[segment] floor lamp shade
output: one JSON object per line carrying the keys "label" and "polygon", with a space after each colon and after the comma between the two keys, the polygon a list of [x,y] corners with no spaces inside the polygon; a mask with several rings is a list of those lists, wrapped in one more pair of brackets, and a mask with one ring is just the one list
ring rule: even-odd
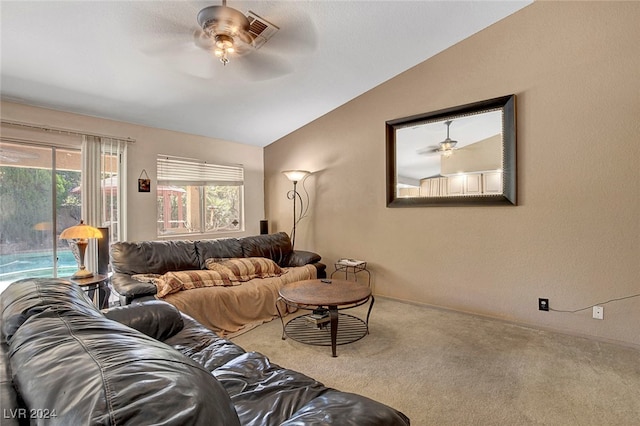
{"label": "floor lamp shade", "polygon": [[84,258],[89,239],[97,239],[102,238],[102,232],[98,229],[85,224],[81,219],[80,224],[67,228],[61,232],[59,239],[72,240],[77,244],[79,255],[79,269],[71,277],[75,279],[92,277],[93,275],[92,271],[87,270],[84,264]]}
{"label": "floor lamp shade", "polygon": [[310,172],[305,170],[289,170],[281,172],[289,179],[289,180],[295,183],[302,180],[304,177],[310,174]]}

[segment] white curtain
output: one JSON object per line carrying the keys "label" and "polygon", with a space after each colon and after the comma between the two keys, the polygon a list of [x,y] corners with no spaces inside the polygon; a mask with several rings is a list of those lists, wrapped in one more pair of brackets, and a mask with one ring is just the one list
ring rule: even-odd
{"label": "white curtain", "polygon": [[[95,227],[107,227],[109,231],[109,242],[126,240],[126,209],[125,205],[126,195],[126,160],[127,142],[122,140],[87,135],[83,137],[82,152],[82,216],[85,223]],[[88,269],[93,271],[97,270],[97,258],[96,243],[88,245],[86,260],[86,265]]]}
{"label": "white curtain", "polygon": [[102,137],[101,142],[102,159],[101,168],[101,172],[103,179],[104,190],[102,192],[102,205],[105,206],[104,215],[102,218],[102,226],[109,227],[109,234],[111,242],[126,240],[127,231],[126,220],[126,192],[127,188],[126,169],[126,157],[128,142],[116,139]]}

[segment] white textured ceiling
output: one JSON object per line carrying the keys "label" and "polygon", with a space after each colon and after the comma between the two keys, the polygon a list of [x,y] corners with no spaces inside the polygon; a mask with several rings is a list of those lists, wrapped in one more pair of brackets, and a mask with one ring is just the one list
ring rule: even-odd
{"label": "white textured ceiling", "polygon": [[261,49],[234,59],[225,67],[216,59],[194,45],[193,33],[197,28],[196,16],[199,10],[210,5],[221,5],[221,1],[2,1],[1,6],[1,92],[3,99],[99,117],[206,136],[258,146],[266,146],[387,80],[529,4],[530,0],[514,1],[228,1],[227,5],[245,13],[250,10],[281,28]]}

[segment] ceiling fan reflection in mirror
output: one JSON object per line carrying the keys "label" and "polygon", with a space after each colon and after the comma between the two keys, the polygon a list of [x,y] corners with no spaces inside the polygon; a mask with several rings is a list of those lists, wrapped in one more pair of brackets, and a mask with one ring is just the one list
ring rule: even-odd
{"label": "ceiling fan reflection in mirror", "polygon": [[229,61],[230,54],[242,55],[263,45],[279,28],[250,11],[247,16],[235,9],[226,6],[226,0],[222,0],[222,6],[210,6],[200,10],[197,16],[197,21],[201,28],[195,32],[194,37],[196,45],[204,50],[211,51],[226,66]]}
{"label": "ceiling fan reflection in mirror", "polygon": [[447,126],[447,132],[446,139],[439,143],[439,146],[435,147],[428,147],[417,150],[417,153],[421,155],[430,154],[439,154],[445,157],[451,156],[456,148],[457,141],[451,139],[449,134],[450,130],[450,126],[453,122],[452,120],[448,120],[443,123]]}

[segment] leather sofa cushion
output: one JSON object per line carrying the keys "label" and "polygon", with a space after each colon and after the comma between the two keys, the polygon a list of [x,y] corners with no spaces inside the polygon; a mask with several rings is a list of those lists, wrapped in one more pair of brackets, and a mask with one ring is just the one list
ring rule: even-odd
{"label": "leather sofa cushion", "polygon": [[283,368],[270,362],[268,358],[257,352],[248,352],[233,359],[212,372],[226,389],[235,405],[239,417],[243,425],[260,425],[262,419],[266,417],[271,425],[279,425],[288,419],[292,414],[300,409],[310,401],[321,396],[327,389],[323,384],[299,372]]}
{"label": "leather sofa cushion", "polygon": [[321,396],[310,401],[284,421],[278,426],[325,425],[338,424],[342,426],[381,425],[410,425],[410,420],[402,413],[382,404],[377,403],[366,397],[356,394],[344,392],[333,389],[328,389]]}
{"label": "leather sofa cushion", "polygon": [[117,242],[112,244],[110,248],[110,261],[115,273],[122,273],[131,275],[147,273],[162,274],[171,271],[202,269],[199,260],[194,242],[182,240],[174,241],[154,241],[132,242]]}
{"label": "leather sofa cushion", "polygon": [[239,239],[233,238],[219,238],[217,239],[195,241],[195,245],[199,261],[199,269],[206,269],[205,263],[208,258],[234,258],[243,257],[242,247]]}
{"label": "leather sofa cushion", "polygon": [[113,308],[105,312],[105,317],[137,330],[157,340],[162,341],[174,335],[182,329],[184,325],[182,316],[178,310],[172,305],[166,302],[152,300],[135,304]]}
{"label": "leather sofa cushion", "polygon": [[237,257],[261,257],[270,259],[276,262],[279,266],[284,267],[289,266],[289,259],[292,254],[292,248],[291,241],[288,235],[283,232],[272,234],[252,236],[245,237],[241,239],[242,251],[242,256]]}
{"label": "leather sofa cushion", "polygon": [[206,328],[192,318],[183,314],[184,328],[173,336],[163,342],[179,351],[200,364],[211,373],[217,368],[231,360],[245,353],[244,349],[229,340],[221,338],[212,331]]}
{"label": "leather sofa cushion", "polygon": [[8,342],[20,327],[33,316],[47,310],[52,310],[51,305],[55,305],[58,312],[75,312],[87,316],[101,317],[102,315],[79,287],[65,280],[57,279],[38,280],[34,279],[24,279],[15,282],[3,292],[0,301],[2,316],[2,339]]}

